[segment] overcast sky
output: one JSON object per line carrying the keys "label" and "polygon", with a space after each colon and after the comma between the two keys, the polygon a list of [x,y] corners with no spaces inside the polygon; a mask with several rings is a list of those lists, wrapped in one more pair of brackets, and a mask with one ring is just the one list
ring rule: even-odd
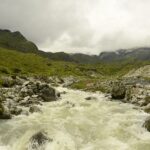
{"label": "overcast sky", "polygon": [[9,29],[13,31],[19,31],[23,34],[30,40],[36,43],[39,48],[40,49],[54,52],[59,51],[63,51],[71,53],[76,52],[88,53],[97,54],[102,51],[106,51],[118,49],[123,48],[128,48],[144,46],[150,46],[150,0],[0,0],[0,28],[5,29]]}

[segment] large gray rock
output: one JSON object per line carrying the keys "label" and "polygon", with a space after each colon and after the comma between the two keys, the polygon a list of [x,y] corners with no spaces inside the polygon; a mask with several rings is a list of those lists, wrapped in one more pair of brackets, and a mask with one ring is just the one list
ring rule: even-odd
{"label": "large gray rock", "polygon": [[[41,101],[48,102],[55,101],[58,95],[54,88],[50,87],[48,84],[39,82],[34,82],[30,81],[32,82],[27,82],[25,83],[23,89],[22,87],[20,94],[21,92],[20,96],[25,97],[29,97],[30,100],[31,101],[33,102],[33,99],[37,99],[37,102],[39,99],[39,101],[43,100]],[[28,100],[26,100],[24,99],[25,102],[30,101]],[[36,94],[36,98],[32,96],[35,96]]]}
{"label": "large gray rock", "polygon": [[46,102],[55,101],[56,99],[56,93],[55,89],[51,87],[46,84],[40,86],[40,92],[39,90],[40,93],[39,94],[42,99]]}
{"label": "large gray rock", "polygon": [[148,117],[145,122],[143,126],[150,132],[150,117]]}
{"label": "large gray rock", "polygon": [[11,115],[10,112],[6,111],[3,105],[0,103],[0,119],[11,119]]}
{"label": "large gray rock", "polygon": [[30,140],[29,147],[29,148],[33,150],[37,150],[44,149],[46,143],[50,142],[54,141],[53,140],[49,138],[45,132],[40,131],[40,132],[37,133],[32,136]]}
{"label": "large gray rock", "polygon": [[111,95],[113,99],[124,99],[126,94],[126,89],[125,85],[121,82],[117,81],[119,82],[115,82],[112,87]]}

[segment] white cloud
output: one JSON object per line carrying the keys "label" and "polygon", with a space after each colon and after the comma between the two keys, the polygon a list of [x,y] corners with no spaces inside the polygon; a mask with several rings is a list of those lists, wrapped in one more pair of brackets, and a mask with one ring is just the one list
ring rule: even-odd
{"label": "white cloud", "polygon": [[81,0],[83,1],[75,0],[64,0],[66,1],[58,0],[12,0],[14,1],[6,0],[0,0],[0,28],[5,28],[13,30],[18,30],[22,32],[27,38],[33,41],[38,45],[40,49],[43,49],[47,51],[60,51],[71,52],[98,53],[104,50],[113,50],[121,48],[126,48],[144,46],[150,46],[150,22],[149,18],[150,10],[150,1],[146,0]]}

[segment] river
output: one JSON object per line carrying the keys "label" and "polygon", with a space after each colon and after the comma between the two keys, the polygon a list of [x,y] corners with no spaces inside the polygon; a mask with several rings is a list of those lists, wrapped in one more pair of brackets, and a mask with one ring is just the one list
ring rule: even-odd
{"label": "river", "polygon": [[[33,150],[29,145],[30,138],[36,133],[40,131],[43,131],[47,133],[47,136],[53,140],[47,143],[43,148],[39,146],[38,150],[150,150],[150,133],[145,130],[142,126],[145,119],[148,115],[134,106],[129,104],[125,104],[118,101],[109,101],[103,94],[95,93],[96,94],[91,93],[67,89],[59,87],[56,89],[60,91],[66,91],[67,93],[62,95],[60,100],[55,102],[48,103],[44,103],[41,107],[43,113],[34,113],[28,116],[17,116],[10,120],[0,121],[0,150]],[[84,99],[89,96],[93,96],[97,98],[96,100],[92,100],[88,101]]]}

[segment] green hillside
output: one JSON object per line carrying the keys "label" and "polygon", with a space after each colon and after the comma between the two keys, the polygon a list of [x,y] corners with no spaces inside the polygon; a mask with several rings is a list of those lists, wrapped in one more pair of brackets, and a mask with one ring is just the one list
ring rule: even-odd
{"label": "green hillside", "polygon": [[21,75],[19,74],[30,75],[40,75],[49,76],[53,75],[58,76],[66,76],[70,75],[77,76],[86,76],[90,75],[90,71],[94,70],[93,69],[93,67],[96,68],[96,71],[99,75],[99,73],[96,66],[95,67],[91,65],[79,65],[75,63],[64,62],[60,61],[53,61],[39,56],[39,55],[28,53],[22,53],[17,51],[5,49],[6,48],[0,48],[0,74],[3,75],[11,75],[16,74]]}
{"label": "green hillside", "polygon": [[8,49],[12,49],[24,52],[36,52],[38,50],[37,46],[33,43],[27,40],[21,33],[17,31],[18,32],[12,32],[8,30],[0,30],[0,47],[6,48]]}
{"label": "green hillside", "polygon": [[9,50],[2,48],[0,48],[0,74],[15,74],[42,75],[50,75],[65,76],[69,75],[91,77],[91,79],[93,74],[93,78],[107,77],[116,76],[121,76],[128,72],[129,71],[134,68],[138,68],[147,64],[150,64],[149,62],[131,61],[126,61],[118,63],[109,63],[89,64],[79,64],[67,62],[59,61],[53,61],[39,56],[35,54],[27,53],[22,53],[17,51]]}

